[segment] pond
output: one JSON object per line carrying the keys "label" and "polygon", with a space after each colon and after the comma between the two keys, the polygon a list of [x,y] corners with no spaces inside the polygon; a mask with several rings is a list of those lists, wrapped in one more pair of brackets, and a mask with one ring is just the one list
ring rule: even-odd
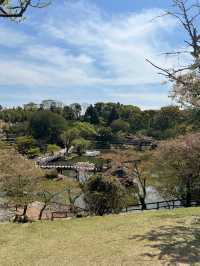
{"label": "pond", "polygon": [[88,156],[75,156],[75,157],[67,159],[68,158],[64,159],[62,158],[51,162],[51,165],[65,165],[63,166],[73,165],[79,162],[87,162],[92,163],[96,165],[100,165],[105,162],[104,161],[104,160],[94,157]]}

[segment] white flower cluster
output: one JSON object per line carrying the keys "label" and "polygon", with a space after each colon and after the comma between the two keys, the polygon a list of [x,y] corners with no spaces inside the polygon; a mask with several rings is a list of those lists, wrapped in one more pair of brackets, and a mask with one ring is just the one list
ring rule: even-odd
{"label": "white flower cluster", "polygon": [[187,73],[177,76],[177,78],[172,88],[171,94],[172,98],[175,98],[180,104],[200,108],[200,73],[197,71],[191,71]]}

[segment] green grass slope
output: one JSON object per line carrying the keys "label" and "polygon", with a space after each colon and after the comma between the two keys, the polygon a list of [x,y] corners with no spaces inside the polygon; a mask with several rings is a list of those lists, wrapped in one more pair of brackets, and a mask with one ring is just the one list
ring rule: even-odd
{"label": "green grass slope", "polygon": [[30,224],[21,225],[11,224],[0,224],[0,266],[24,265],[59,266],[64,265],[81,266],[93,265],[104,266],[111,265],[115,266],[122,265],[154,265],[200,265],[200,208],[191,208],[189,209],[179,209],[172,211],[152,211],[141,213],[137,213],[122,215],[113,215],[102,217],[93,217],[80,219],[64,220],[59,220],[52,222],[37,222]]}

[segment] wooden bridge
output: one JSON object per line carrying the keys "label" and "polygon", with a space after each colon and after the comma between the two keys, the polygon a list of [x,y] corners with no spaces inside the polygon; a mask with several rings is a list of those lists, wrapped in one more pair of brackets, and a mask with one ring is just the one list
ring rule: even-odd
{"label": "wooden bridge", "polygon": [[[96,165],[88,167],[86,166],[69,165],[58,165],[60,164],[56,165],[52,164],[53,165],[49,164],[43,164],[45,165],[40,165],[41,168],[46,169],[54,169],[63,170],[61,169],[66,170],[75,170],[80,171],[78,170],[93,171],[99,171],[100,168],[95,166]],[[105,166],[104,165],[103,170],[105,170],[108,168]]]}

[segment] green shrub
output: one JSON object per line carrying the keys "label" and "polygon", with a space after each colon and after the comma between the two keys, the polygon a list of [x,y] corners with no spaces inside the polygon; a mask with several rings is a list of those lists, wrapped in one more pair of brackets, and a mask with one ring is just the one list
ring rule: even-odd
{"label": "green shrub", "polygon": [[92,177],[88,180],[86,182],[83,186],[84,196],[86,202],[89,208],[90,212],[96,215],[101,215],[101,216],[108,213],[118,213],[126,204],[126,193],[125,189],[116,178],[112,177],[102,176],[104,175],[97,175],[99,176],[94,176]]}
{"label": "green shrub", "polygon": [[45,174],[45,177],[48,179],[54,179],[58,177],[58,175],[57,170],[53,169],[54,170],[47,170]]}
{"label": "green shrub", "polygon": [[36,157],[40,155],[40,149],[37,147],[33,148],[30,148],[27,152],[28,158],[30,158],[31,159]]}
{"label": "green shrub", "polygon": [[54,155],[52,154],[54,154],[60,150],[60,147],[58,145],[54,144],[48,144],[47,147],[47,153]]}
{"label": "green shrub", "polygon": [[72,144],[73,144],[75,150],[78,155],[80,156],[84,154],[86,150],[90,145],[90,141],[86,140],[82,138],[78,138],[80,139],[75,139]]}

